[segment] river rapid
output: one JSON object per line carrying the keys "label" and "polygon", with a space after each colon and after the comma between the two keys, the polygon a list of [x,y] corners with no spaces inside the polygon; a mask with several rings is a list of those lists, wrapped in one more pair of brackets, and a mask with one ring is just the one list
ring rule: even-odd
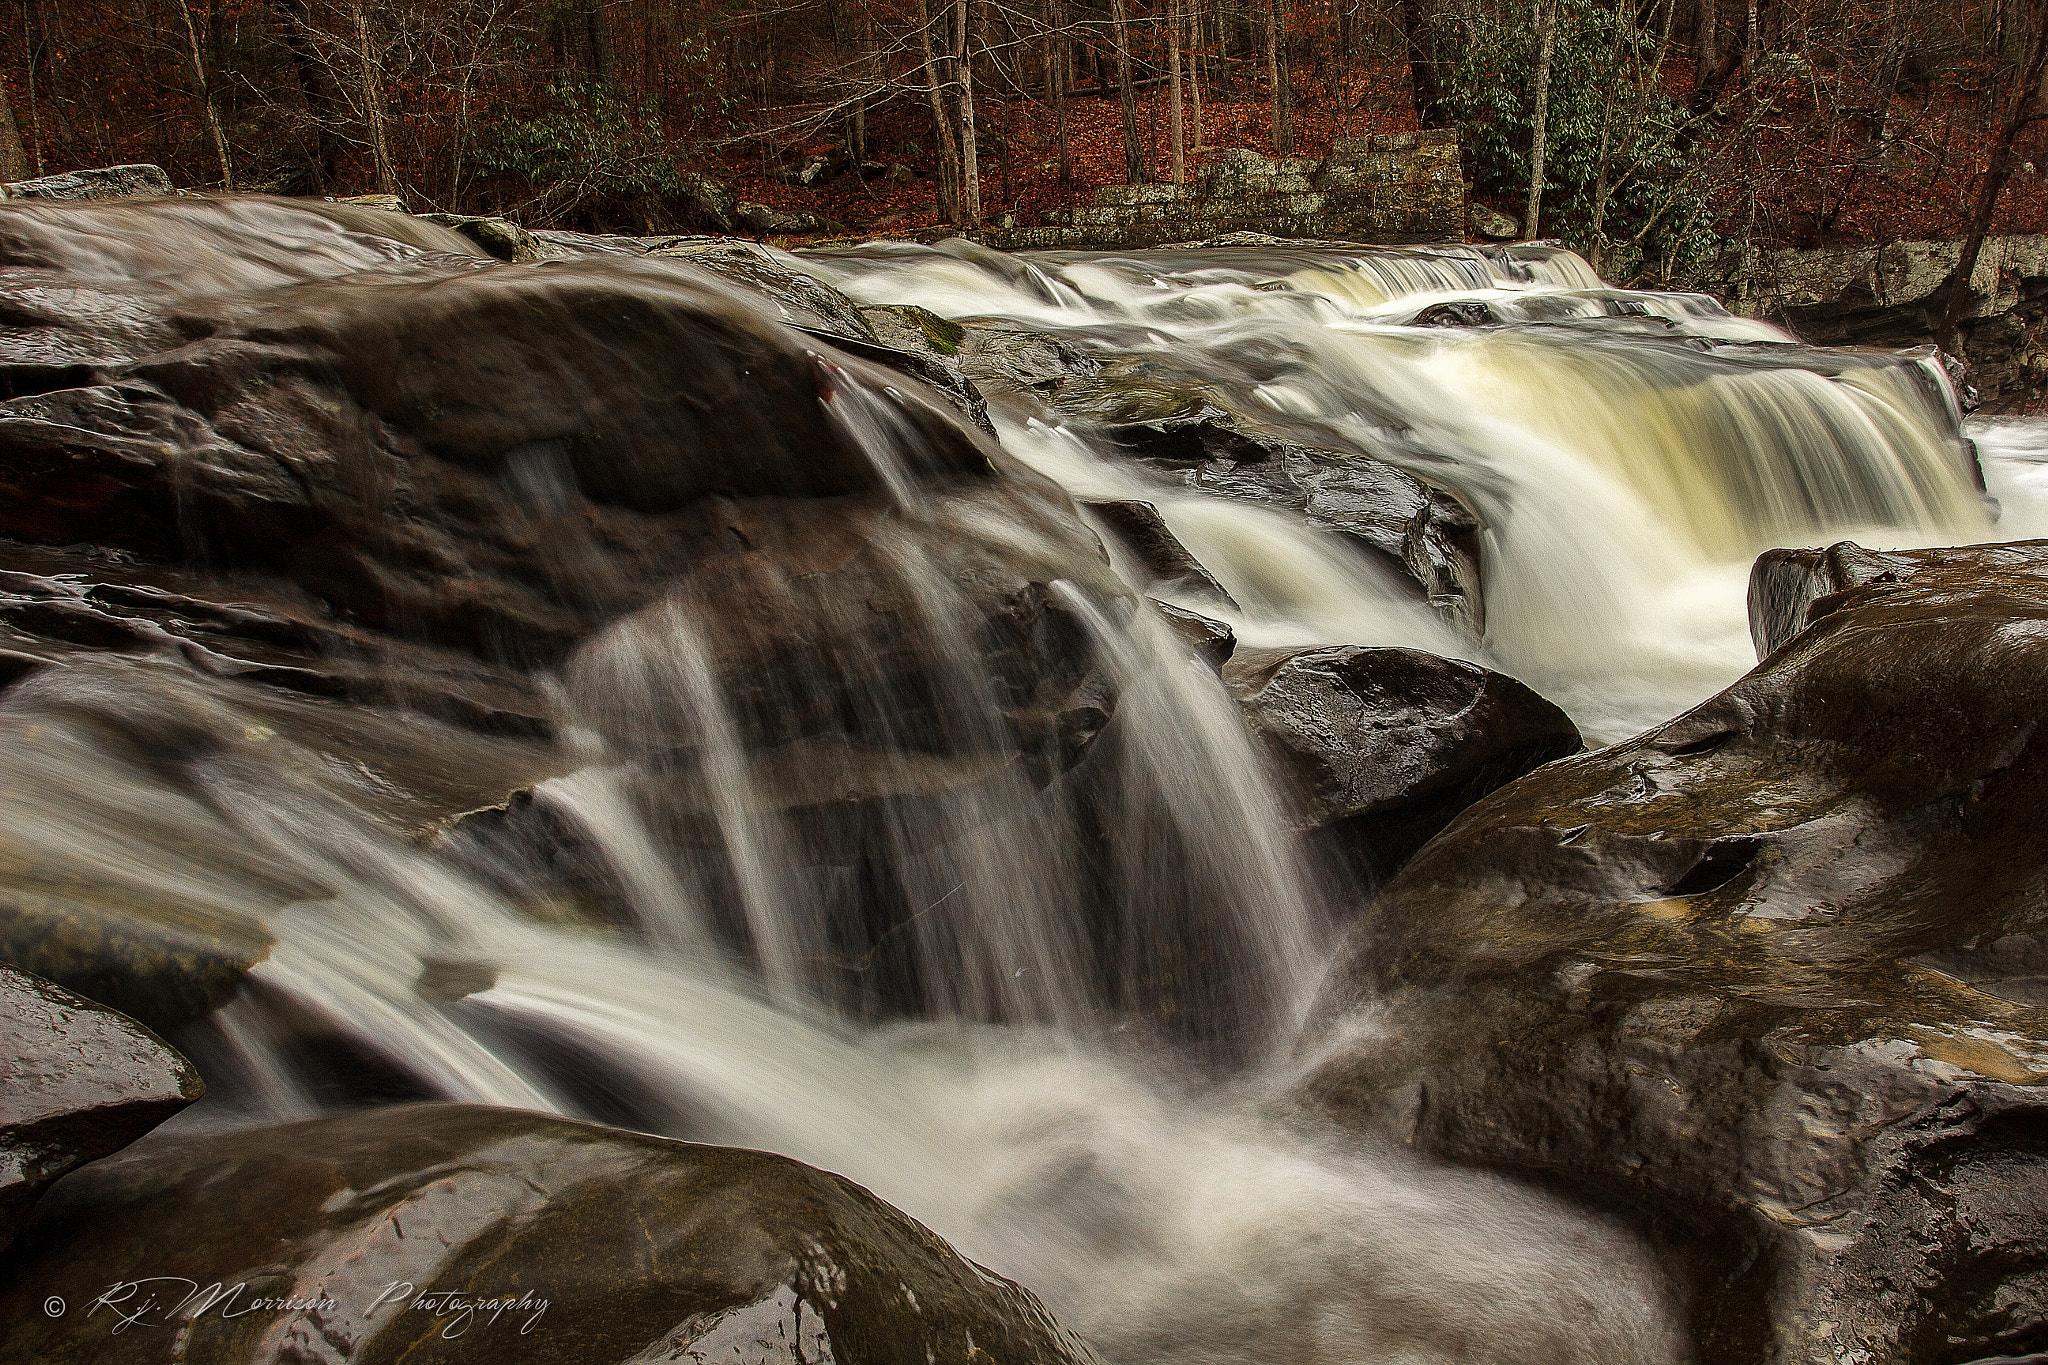
{"label": "river rapid", "polygon": [[[846,743],[884,731],[909,703],[877,664],[825,656],[778,701],[722,691],[713,666],[747,625],[681,609],[612,625],[548,679],[573,761],[532,798],[595,859],[631,918],[626,928],[537,921],[478,848],[405,839],[347,798],[231,756],[205,766],[196,795],[67,706],[17,694],[4,721],[40,736],[8,759],[7,832],[134,886],[260,917],[278,940],[233,1002],[175,1038],[209,1079],[211,1095],[172,1126],[188,1133],[421,1096],[516,1106],[787,1154],[851,1177],[1029,1289],[1114,1365],[1154,1362],[1667,1362],[1682,1353],[1674,1286],[1646,1250],[1604,1216],[1485,1171],[1442,1168],[1296,1106],[1296,1030],[1361,887],[1320,880],[1289,833],[1297,822],[1218,680],[1159,622],[1072,586],[1060,608],[1082,623],[1120,696],[1112,815],[1009,776],[955,785],[862,855],[903,904],[922,1008],[907,1018],[845,985],[869,964],[829,962],[852,864],[784,816],[776,784],[800,780],[756,750],[759,708],[844,697]],[[1593,745],[1628,737],[1710,696],[1755,663],[1743,601],[1749,562],[1764,548],[1851,539],[1880,548],[2048,536],[2048,427],[1961,419],[1934,358],[1817,351],[1698,297],[1614,291],[1563,251],[1239,249],[1011,258],[951,243],[776,256],[856,299],[1051,335],[1091,356],[1154,359],[1306,447],[1381,460],[1452,490],[1479,516],[1485,628],[1475,633],[1332,525],[1130,461],[1102,431],[1025,392],[991,396],[1001,448],[1079,499],[1147,499],[1230,596],[1183,603],[1229,622],[1242,645],[1399,644],[1513,674],[1566,709]],[[878,550],[923,650],[947,663],[936,723],[968,753],[1001,723],[954,585],[913,536]],[[1059,533],[991,524],[902,484],[894,495],[905,523],[1070,554]],[[889,470],[916,456],[866,380],[846,375],[835,418]],[[683,854],[647,806],[643,776],[684,747],[691,818],[718,834]],[[1110,951],[1074,921],[1099,876],[1120,916]],[[1159,1029],[1128,1002],[1165,994],[1197,1028]],[[1482,306],[1487,326],[1415,325],[1441,304]],[[1373,1047],[1369,1021],[1340,1043]]]}

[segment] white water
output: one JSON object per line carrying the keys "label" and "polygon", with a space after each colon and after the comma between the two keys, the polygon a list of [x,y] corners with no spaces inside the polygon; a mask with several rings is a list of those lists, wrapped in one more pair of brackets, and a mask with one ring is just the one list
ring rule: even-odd
{"label": "white water", "polygon": [[[1379,458],[1456,490],[1484,521],[1486,635],[1457,640],[1386,570],[1297,514],[1255,509],[1171,482],[1117,453],[1086,428],[1042,413],[1017,417],[1005,445],[1080,496],[1147,498],[1245,610],[1223,614],[1251,644],[1392,643],[1470,658],[1518,676],[1568,709],[1592,743],[1624,739],[1708,697],[1754,664],[1742,602],[1749,565],[1763,549],[1852,538],[1873,547],[1976,542],[2002,536],[1953,441],[1953,398],[1931,361],[1807,351],[1767,324],[1734,317],[1703,296],[1632,294],[1603,287],[1576,257],[1547,249],[1312,252],[1212,250],[1091,259],[1043,252],[1020,283],[1017,265],[975,251],[895,247],[808,256],[801,263],[865,301],[913,299],[938,313],[1051,332],[1097,354],[1152,353],[1295,440]],[[1454,300],[1487,303],[1502,321],[1542,321],[1533,328],[1424,328],[1402,325],[1430,306]]]}
{"label": "white water", "polygon": [[[294,1118],[394,1092],[553,1110],[699,1139],[771,1148],[849,1175],[1035,1291],[1112,1362],[1661,1362],[1680,1355],[1668,1285],[1640,1248],[1592,1215],[1487,1175],[1433,1168],[1290,1109],[1286,1043],[1327,945],[1331,910],[1298,864],[1283,808],[1221,687],[1152,621],[1069,585],[1059,590],[1118,694],[1119,741],[1098,780],[1117,793],[1105,854],[1093,848],[1074,794],[971,768],[994,745],[995,705],[953,586],[909,537],[884,547],[912,626],[943,665],[946,795],[916,817],[884,817],[869,850],[912,913],[894,929],[930,1020],[873,1025],[837,951],[848,874],[792,827],[777,791],[836,766],[911,781],[894,736],[907,701],[869,662],[821,657],[788,680],[787,707],[843,698],[841,732],[766,746],[747,738],[776,717],[721,687],[712,656],[747,647],[746,629],[671,602],[613,624],[565,672],[559,693],[586,764],[536,794],[600,862],[625,922],[550,926],[478,868],[381,827],[301,755],[160,660],[121,675],[39,674],[0,698],[0,836],[44,853],[47,886],[113,881],[144,897],[264,920],[279,940],[242,997],[185,1038],[215,1088],[191,1124]],[[1521,262],[1450,252],[1280,268],[1256,255],[1138,266],[1062,259],[1024,265],[905,250],[828,269],[858,291],[966,316],[996,312],[1097,346],[1173,356],[1307,440],[1393,459],[1458,489],[1487,520],[1487,637],[1465,641],[1381,567],[1300,518],[1174,485],[1107,454],[1090,433],[1012,414],[1004,446],[1079,494],[1148,497],[1239,603],[1233,622],[1250,643],[1398,643],[1495,662],[1558,697],[1597,735],[1617,735],[1672,714],[1749,666],[1741,593],[1750,553],[1777,541],[1983,539],[1993,525],[1942,440],[1941,414],[1905,368],[1868,366],[1833,379],[1608,331],[1422,331],[1399,324],[1426,302],[1478,298],[1528,315],[1607,318],[1606,292],[1567,256]],[[906,524],[1019,543],[1039,533],[931,505],[911,483],[886,394],[839,390],[834,411],[873,451]],[[2007,528],[2048,526],[2048,442],[2034,426],[1981,431]],[[1669,296],[1641,307],[1704,339],[1770,340],[1769,330]],[[1144,1022],[1163,1011],[1210,1023],[1245,1065],[1199,1063]],[[151,762],[147,737],[165,695],[204,742]],[[649,791],[669,793],[677,820],[716,835],[692,845],[649,819]],[[1108,950],[1083,923],[1087,895],[1114,909]]]}

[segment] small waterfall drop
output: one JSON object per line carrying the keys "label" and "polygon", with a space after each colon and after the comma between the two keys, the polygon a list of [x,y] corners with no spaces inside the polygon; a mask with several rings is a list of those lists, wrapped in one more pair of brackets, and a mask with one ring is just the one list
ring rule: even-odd
{"label": "small waterfall drop", "polygon": [[908,247],[813,253],[806,265],[861,299],[916,297],[945,315],[1050,333],[1095,355],[1150,354],[1292,441],[1388,463],[1457,490],[1484,524],[1485,634],[1448,641],[1414,594],[1307,517],[1248,508],[1136,465],[1083,421],[1018,412],[1017,453],[1080,495],[1151,499],[1203,562],[1242,595],[1231,623],[1252,642],[1404,644],[1477,660],[1518,676],[1565,706],[1595,742],[1618,740],[1668,718],[1729,683],[1752,664],[1739,588],[1755,555],[1772,546],[1852,538],[1876,546],[1971,542],[1994,533],[1946,376],[1932,356],[1813,350],[1698,295],[1633,293],[1604,286],[1576,256],[1553,247],[1160,251],[1105,257],[1040,252],[1037,263],[1086,302],[1051,306],[953,257]]}

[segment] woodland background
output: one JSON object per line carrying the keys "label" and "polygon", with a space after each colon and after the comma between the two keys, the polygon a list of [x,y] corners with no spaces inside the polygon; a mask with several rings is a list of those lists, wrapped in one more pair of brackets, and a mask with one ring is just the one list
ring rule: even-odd
{"label": "woodland background", "polygon": [[818,235],[1037,218],[1105,183],[1186,177],[1221,147],[1316,157],[1336,137],[1455,124],[1476,198],[1590,254],[1619,282],[1682,281],[1730,244],[1807,245],[2046,230],[2048,0],[522,0],[13,0],[0,46],[0,180],[133,160],[161,163],[179,185],[305,195],[400,194],[413,209],[505,214],[530,225],[647,232],[697,227],[707,174],[754,202],[818,215]]}

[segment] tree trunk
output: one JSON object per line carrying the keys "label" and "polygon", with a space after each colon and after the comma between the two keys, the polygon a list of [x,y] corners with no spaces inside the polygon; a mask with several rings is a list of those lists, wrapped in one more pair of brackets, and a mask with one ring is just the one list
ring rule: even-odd
{"label": "tree trunk", "polygon": [[1535,240],[1539,235],[1540,214],[1544,187],[1550,74],[1555,41],[1555,0],[1536,0],[1536,23],[1538,50],[1533,82],[1532,139],[1530,178],[1524,223],[1524,240]]}
{"label": "tree trunk", "polygon": [[2028,47],[2013,88],[2011,110],[1998,129],[1986,174],[1980,183],[1969,227],[1954,271],[1946,285],[1947,295],[1935,333],[1936,344],[1952,355],[1960,354],[1959,327],[1970,301],[1970,280],[1995,217],[1997,202],[2016,165],[2015,144],[2022,133],[2034,123],[2048,117],[2048,105],[2044,105],[2043,79],[2048,73],[2048,0],[2036,0],[2031,18],[2032,29]]}
{"label": "tree trunk", "polygon": [[370,136],[374,172],[379,193],[397,195],[398,183],[389,150],[386,126],[386,115],[381,88],[381,60],[372,43],[367,14],[362,0],[351,0],[351,14],[355,32],[359,83],[364,115]]}
{"label": "tree trunk", "polygon": [[1419,126],[1426,128],[1443,126],[1447,122],[1443,108],[1443,93],[1438,74],[1427,0],[1401,0],[1401,10],[1413,105]]}
{"label": "tree trunk", "polygon": [[1286,155],[1281,149],[1282,131],[1282,92],[1278,50],[1281,18],[1279,6],[1282,0],[1268,0],[1266,7],[1265,43],[1270,102],[1269,123],[1269,143],[1276,155]]}
{"label": "tree trunk", "polygon": [[1192,0],[1188,26],[1192,37],[1189,52],[1190,93],[1192,98],[1191,109],[1190,148],[1198,152],[1206,148],[1203,114],[1201,49],[1202,45],[1201,0]]}
{"label": "tree trunk", "polygon": [[60,157],[75,163],[78,159],[77,138],[66,109],[68,101],[57,51],[57,43],[49,34],[42,10],[42,0],[25,0],[24,9],[31,31],[29,35],[30,49],[28,56],[31,75],[39,57],[46,78],[47,102],[55,121],[54,135]]}
{"label": "tree trunk", "polygon": [[12,182],[29,178],[29,160],[12,109],[11,101],[3,84],[0,84],[0,182]]}
{"label": "tree trunk", "polygon": [[932,41],[933,18],[928,0],[919,0],[922,23],[920,28],[926,87],[938,150],[939,183],[937,195],[941,219],[958,224],[960,217],[957,184],[958,161],[951,120],[945,110],[939,62],[936,58]]}
{"label": "tree trunk", "polygon": [[1169,79],[1171,87],[1169,129],[1172,182],[1177,185],[1185,184],[1185,132],[1182,85],[1182,27],[1179,0],[1169,0],[1168,10],[1169,48]]}
{"label": "tree trunk", "polygon": [[1060,0],[1048,0],[1049,28],[1047,51],[1047,78],[1053,105],[1058,147],[1059,184],[1070,189],[1074,185],[1069,144],[1065,96],[1068,79],[1067,65],[1071,55],[1071,46],[1066,37],[1064,7]]}
{"label": "tree trunk", "polygon": [[1116,45],[1117,68],[1127,169],[1128,182],[1134,184],[1146,180],[1143,155],[1139,138],[1131,76],[1129,27],[1125,0],[1111,0],[1113,25]]}
{"label": "tree trunk", "polygon": [[1716,68],[1719,60],[1717,14],[1719,0],[1696,0],[1694,39],[1694,68],[1696,74]]}
{"label": "tree trunk", "polygon": [[178,0],[179,12],[183,18],[188,40],[188,61],[221,171],[223,188],[230,191],[234,189],[233,169],[228,145],[216,98],[209,81],[197,27],[187,0]]}
{"label": "tree trunk", "polygon": [[956,46],[956,94],[958,111],[961,166],[961,205],[966,223],[972,227],[982,221],[972,57],[973,28],[970,16],[970,0],[955,0]]}
{"label": "tree trunk", "polygon": [[342,153],[341,128],[345,122],[344,101],[329,65],[315,49],[309,0],[279,0],[278,7],[280,31],[305,103],[307,114],[315,129],[313,176],[315,193],[324,194],[330,192],[339,175]]}
{"label": "tree trunk", "polygon": [[592,71],[597,80],[609,84],[615,80],[614,46],[610,24],[602,0],[584,0],[582,23],[590,57]]}

